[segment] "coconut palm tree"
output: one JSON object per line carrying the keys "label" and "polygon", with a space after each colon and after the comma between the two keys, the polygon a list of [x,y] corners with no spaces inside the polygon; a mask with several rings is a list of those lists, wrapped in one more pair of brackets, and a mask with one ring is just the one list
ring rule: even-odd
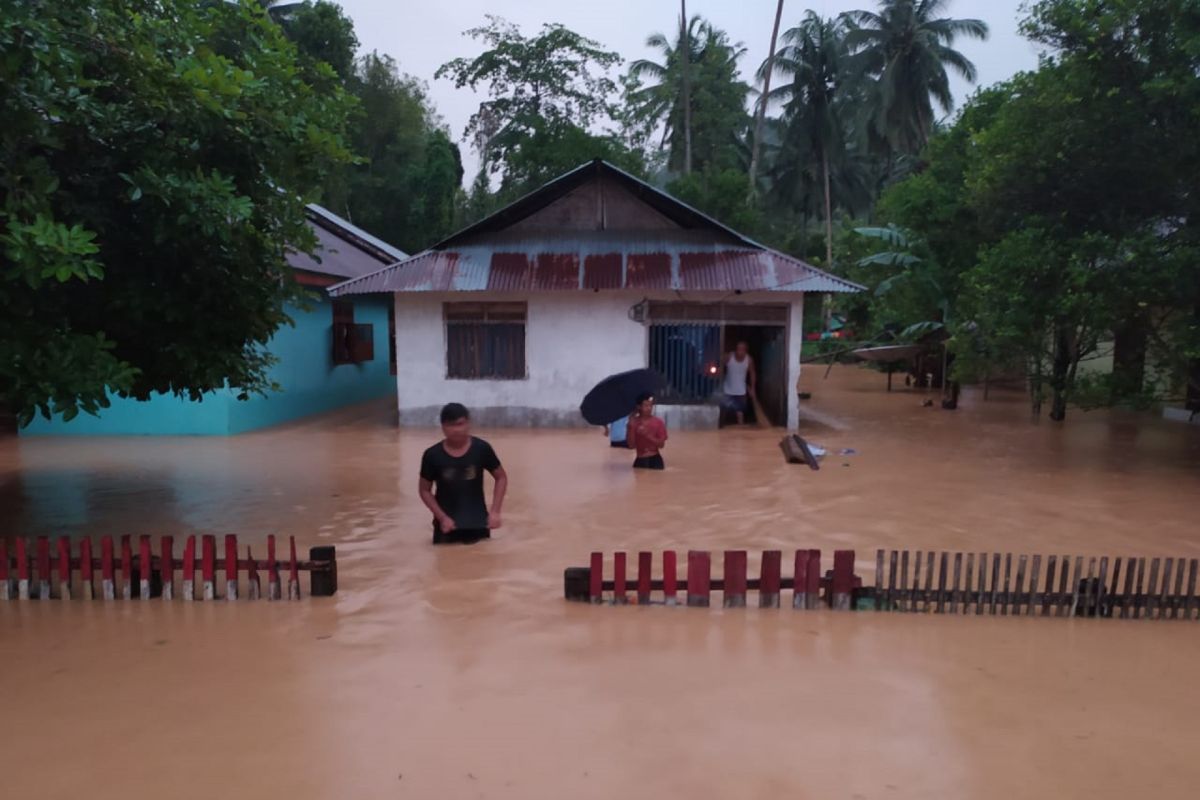
{"label": "coconut palm tree", "polygon": [[959,36],[985,40],[989,31],[987,24],[979,19],[951,19],[937,16],[948,8],[951,0],[880,0],[878,13],[861,10],[848,12],[844,15],[847,25],[846,44],[853,57],[853,73],[872,78],[870,112],[866,130],[876,147],[890,157],[899,154],[915,154],[926,142],[934,126],[934,102],[947,114],[954,106],[946,68],[953,70],[973,84],[977,76],[975,65],[953,46]]}
{"label": "coconut palm tree", "polygon": [[784,0],[778,0],[770,41],[768,57],[763,67],[760,71],[760,78],[763,86],[756,114],[756,122],[749,166],[749,183],[751,196],[755,193],[757,171],[761,149],[761,143],[764,133],[764,124],[768,102],[770,97],[770,85],[774,70],[774,62],[776,54],[776,47],[782,15]]}

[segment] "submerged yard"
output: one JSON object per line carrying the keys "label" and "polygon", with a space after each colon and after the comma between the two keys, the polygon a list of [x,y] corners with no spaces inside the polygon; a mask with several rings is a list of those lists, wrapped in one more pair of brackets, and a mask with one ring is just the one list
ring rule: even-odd
{"label": "submerged yard", "polygon": [[[1200,642],[1189,623],[956,617],[580,606],[561,600],[562,568],[586,564],[589,551],[747,548],[753,563],[761,549],[855,548],[868,581],[876,548],[1195,557],[1200,429],[1117,412],[1075,415],[1066,426],[1029,424],[1022,397],[966,394],[958,412],[922,407],[918,391],[884,392],[880,374],[837,368],[828,382],[808,372],[805,435],[830,450],[820,473],[782,463],[773,431],[673,432],[663,474],[632,474],[629,453],[611,450],[598,431],[477,430],[494,444],[512,479],[504,526],[493,541],[470,548],[431,548],[427,513],[416,497],[418,458],[436,432],[394,428],[380,408],[232,438],[19,439],[0,442],[0,530],[5,535],[234,533],[254,544],[270,533],[296,536],[300,545],[337,544],[341,590],[335,598],[294,604],[13,602],[0,605],[0,658],[9,691],[0,765],[11,793],[56,798],[102,788],[127,795],[211,796],[224,772],[237,770],[240,794],[279,792],[292,797],[722,797],[1003,798],[1026,795],[1120,797],[1139,794],[1150,774],[1160,797],[1193,797],[1200,770],[1189,749],[1200,700],[1189,688]],[[64,754],[61,769],[25,770],[49,748]]]}

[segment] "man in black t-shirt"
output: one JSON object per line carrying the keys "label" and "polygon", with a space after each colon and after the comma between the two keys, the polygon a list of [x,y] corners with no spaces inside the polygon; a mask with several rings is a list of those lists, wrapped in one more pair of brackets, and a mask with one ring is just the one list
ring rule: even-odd
{"label": "man in black t-shirt", "polygon": [[[440,417],[445,440],[428,448],[423,454],[420,468],[419,497],[434,516],[433,544],[463,543],[470,544],[490,537],[490,531],[501,527],[501,509],[507,486],[507,476],[490,443],[470,435],[470,419],[468,410],[460,403],[450,403],[443,408]],[[491,511],[486,506],[483,482],[483,471],[491,473],[495,482]]]}

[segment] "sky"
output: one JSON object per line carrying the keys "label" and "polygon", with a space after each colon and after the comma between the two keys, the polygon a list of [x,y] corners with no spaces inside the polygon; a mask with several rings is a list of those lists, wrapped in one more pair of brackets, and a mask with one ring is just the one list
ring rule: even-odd
{"label": "sky", "polygon": [[[469,184],[477,169],[477,157],[460,137],[480,98],[467,89],[455,89],[451,81],[432,79],[437,67],[454,57],[478,55],[481,46],[461,33],[483,23],[485,14],[496,14],[520,26],[527,36],[537,31],[543,23],[556,22],[597,41],[630,60],[658,55],[644,45],[648,34],[675,28],[679,16],[679,0],[400,0],[337,0],[354,23],[362,52],[379,51],[395,58],[403,71],[427,82],[434,105],[462,147],[466,174],[463,181]],[[947,16],[980,18],[989,24],[992,33],[987,41],[960,40],[957,47],[977,65],[979,86],[989,85],[1037,64],[1038,50],[1018,34],[1021,0],[951,0]],[[745,44],[748,52],[741,62],[743,79],[750,83],[753,73],[767,56],[777,0],[691,0],[686,4],[689,16],[699,14],[728,32],[733,41]],[[827,16],[858,8],[874,8],[876,0],[785,0],[781,30],[796,25],[808,8]],[[973,89],[955,76],[953,86],[957,103],[966,98]]]}

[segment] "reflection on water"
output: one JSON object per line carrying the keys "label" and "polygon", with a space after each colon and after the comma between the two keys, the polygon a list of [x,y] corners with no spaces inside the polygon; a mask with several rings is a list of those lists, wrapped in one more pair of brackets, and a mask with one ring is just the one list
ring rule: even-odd
{"label": "reflection on water", "polygon": [[[673,434],[665,474],[636,474],[598,431],[488,431],[513,481],[502,531],[479,547],[434,549],[415,489],[419,457],[433,431],[397,431],[376,415],[342,417],[228,439],[8,440],[0,443],[0,530],[10,535],[235,532],[251,543],[272,532],[338,546],[341,593],[333,601],[295,604],[11,603],[0,605],[0,658],[9,691],[0,763],[13,796],[146,796],[170,786],[174,797],[210,796],[210,780],[171,780],[172,774],[236,776],[240,796],[277,791],[297,797],[729,797],[1121,797],[1139,794],[1148,773],[1162,796],[1191,797],[1200,774],[1189,743],[1200,700],[1190,688],[1200,637],[1187,624],[711,610],[587,607],[561,602],[561,571],[597,549],[744,549],[856,547],[867,573],[875,547],[1195,557],[1200,431],[1125,414],[1076,414],[1065,426],[1029,424],[1023,399],[1001,396],[985,405],[969,392],[957,413],[922,407],[917,392],[885,393],[883,376],[837,368],[827,382],[819,369],[806,374],[813,419],[805,434],[831,451],[820,473],[782,463],[774,433],[755,430]],[[65,769],[16,769],[46,763],[47,744],[71,756]]]}

